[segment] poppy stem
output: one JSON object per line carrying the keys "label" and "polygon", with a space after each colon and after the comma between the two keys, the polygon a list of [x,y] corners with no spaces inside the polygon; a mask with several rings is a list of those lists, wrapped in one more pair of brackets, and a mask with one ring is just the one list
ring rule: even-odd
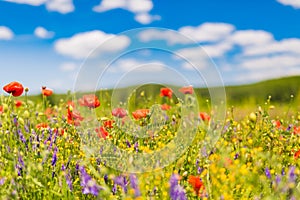
{"label": "poppy stem", "polygon": [[43,96],[43,113],[44,111],[43,116],[45,123],[46,121],[46,113],[45,115],[46,111],[46,100],[47,100],[45,95],[41,95]]}
{"label": "poppy stem", "polygon": [[208,192],[207,196],[209,200],[210,199],[211,191],[210,176],[209,166],[208,165],[207,172],[207,178],[206,176],[207,180],[207,187],[208,185],[207,189],[208,187],[208,191],[207,194]]}
{"label": "poppy stem", "polygon": [[14,112],[14,108],[12,100],[12,96],[13,96],[11,92],[9,95],[9,97],[7,103],[9,110],[13,113]]}
{"label": "poppy stem", "polygon": [[26,89],[25,91],[25,103],[27,109],[28,107],[28,95]]}

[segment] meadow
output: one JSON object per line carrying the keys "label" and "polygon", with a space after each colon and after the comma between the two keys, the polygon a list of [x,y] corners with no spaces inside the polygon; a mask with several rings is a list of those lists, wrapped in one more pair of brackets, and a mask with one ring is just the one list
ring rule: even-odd
{"label": "meadow", "polygon": [[[3,87],[8,94],[0,97],[0,199],[170,199],[174,200],[199,199],[300,199],[300,137],[299,76],[246,86],[226,87],[227,98],[226,115],[223,121],[215,121],[215,110],[211,106],[207,90],[188,87],[178,88],[181,97],[176,97],[173,91],[162,86],[140,88],[128,100],[128,105],[121,104],[117,107],[112,107],[111,100],[112,91],[108,90],[78,95],[75,99],[73,94],[60,95],[45,87],[41,89],[41,95],[30,96],[30,88],[24,88],[21,83],[13,82]],[[173,160],[167,160],[174,154],[159,155],[150,159],[138,160],[143,155],[151,155],[168,148],[175,151]],[[184,111],[187,101],[198,102],[198,107],[192,103],[188,104],[189,111],[188,116]],[[220,135],[214,135],[212,130],[220,130]],[[133,127],[140,127],[131,133],[127,133]],[[130,156],[140,162],[130,161]],[[188,126],[190,122],[197,126]],[[159,106],[151,107],[154,103]],[[182,126],[186,131],[181,132]],[[156,126],[160,128],[152,130]],[[145,135],[138,137],[140,133]]]}

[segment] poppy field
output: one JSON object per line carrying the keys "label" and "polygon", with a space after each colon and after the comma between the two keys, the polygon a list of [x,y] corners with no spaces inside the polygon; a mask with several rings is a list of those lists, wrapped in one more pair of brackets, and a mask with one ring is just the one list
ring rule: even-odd
{"label": "poppy field", "polygon": [[[269,114],[278,108],[273,106],[270,98],[248,113],[227,108],[224,121],[214,121],[215,109],[209,106],[204,111],[200,109],[185,119],[183,108],[184,102],[193,100],[194,89],[190,86],[183,87],[178,90],[183,99],[176,98],[172,89],[164,87],[150,94],[144,91],[136,95],[137,102],[132,106],[124,106],[112,107],[106,97],[90,93],[81,95],[76,99],[71,96],[53,103],[48,99],[56,92],[46,87],[41,87],[40,101],[33,101],[29,99],[30,88],[25,88],[20,82],[13,82],[1,87],[8,94],[0,97],[0,199],[170,199],[174,200],[197,199],[300,199],[300,111],[293,107],[288,107],[290,114],[277,116]],[[139,159],[141,155],[151,155],[161,151],[158,157],[153,157],[157,162],[150,159]],[[212,146],[205,145],[206,138],[216,137]],[[171,153],[164,155],[162,150],[167,148],[176,151],[175,156]],[[210,135],[216,127],[221,130],[219,136]],[[240,112],[244,114],[241,119],[236,119],[234,112]],[[181,139],[179,130],[182,125],[186,131]],[[190,120],[194,121],[197,126],[186,125]],[[135,134],[126,132],[136,126]],[[188,140],[186,147],[180,144]],[[159,129],[149,129],[157,125]],[[192,130],[196,134],[188,134]],[[138,160],[131,162],[130,158]],[[192,102],[189,106],[194,107]],[[152,107],[154,101],[156,106]]]}

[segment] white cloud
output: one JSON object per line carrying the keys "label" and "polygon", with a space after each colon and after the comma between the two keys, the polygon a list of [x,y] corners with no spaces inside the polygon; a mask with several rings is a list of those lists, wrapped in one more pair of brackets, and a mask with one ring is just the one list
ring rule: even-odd
{"label": "white cloud", "polygon": [[235,31],[231,36],[229,40],[235,44],[242,46],[249,46],[253,45],[258,46],[267,44],[271,42],[273,42],[274,39],[272,34],[268,32],[261,30],[244,30],[240,31]]}
{"label": "white cloud", "polygon": [[291,6],[295,8],[295,9],[299,9],[300,7],[300,0],[278,0],[276,1],[282,4],[287,6]]}
{"label": "white cloud", "polygon": [[300,68],[290,67],[286,67],[284,68],[274,68],[272,69],[272,73],[270,73],[270,69],[262,68],[264,69],[254,70],[244,71],[240,73],[237,73],[230,81],[235,83],[242,84],[251,82],[255,82],[282,77],[288,76],[299,75],[300,73]]}
{"label": "white cloud", "polygon": [[223,41],[229,37],[234,30],[234,26],[230,24],[222,23],[205,23],[196,27],[187,26],[180,28],[178,32],[169,30],[149,29],[144,31],[139,34],[139,39],[144,42],[148,42],[154,40],[163,40],[167,41],[169,45],[180,44],[186,44],[193,43],[193,41],[202,43],[203,42],[214,42]]}
{"label": "white cloud", "polygon": [[61,71],[66,72],[72,72],[76,70],[78,66],[78,65],[72,62],[66,62],[62,64],[61,63],[60,69]]}
{"label": "white cloud", "polygon": [[160,16],[155,15],[153,16],[148,13],[153,9],[153,4],[152,0],[102,0],[99,5],[96,6],[92,9],[96,12],[105,12],[110,10],[119,8],[122,9],[126,10],[135,14],[135,20],[143,24],[148,24],[155,20],[160,20]]}
{"label": "white cloud", "polygon": [[198,46],[200,47],[185,48],[178,51],[176,52],[180,55],[184,57],[188,60],[195,60],[202,56],[207,57],[215,58],[224,56],[226,52],[233,48],[231,43],[221,42],[223,43],[217,43],[217,44]]}
{"label": "white cloud", "polygon": [[128,59],[122,59],[113,64],[111,68],[112,72],[120,72],[141,71],[146,72],[144,71],[151,72],[159,71],[163,70],[165,64],[160,61],[154,61],[156,60],[150,61],[144,61],[131,58],[126,58]]}
{"label": "white cloud", "polygon": [[[116,52],[125,49],[130,43],[130,39],[125,36],[117,36],[113,34],[107,34],[101,31],[95,30],[89,32],[79,33],[75,35],[70,38],[60,39],[55,42],[55,49],[58,53],[75,58],[80,59],[86,58],[92,51],[94,51],[92,56],[96,56],[106,52]],[[108,40],[113,38],[113,40],[109,40],[109,42],[104,42]]]}
{"label": "white cloud", "polygon": [[298,54],[300,57],[300,39],[298,38],[289,38],[279,41],[274,41],[271,43],[266,44],[268,45],[250,47],[246,48],[245,47],[244,53],[245,55],[250,56],[266,55],[270,54],[281,53],[285,53]]}
{"label": "white cloud", "polygon": [[46,7],[49,11],[56,11],[61,13],[64,14],[72,12],[76,9],[75,8],[73,4],[72,0],[51,0],[47,2]]}
{"label": "white cloud", "polygon": [[204,50],[207,54],[208,56],[213,58],[225,56],[225,55],[228,51],[232,49],[232,44],[228,42],[223,42],[219,43],[210,45],[206,45],[202,46]]}
{"label": "white cloud", "polygon": [[138,38],[143,42],[148,42],[154,40],[162,40],[167,41],[167,43],[171,45],[178,44],[188,44],[192,42],[191,40],[182,35],[177,32],[170,30],[151,29],[149,29],[139,33]]}
{"label": "white cloud", "polygon": [[267,68],[271,70],[272,70],[275,68],[280,68],[293,67],[300,66],[300,58],[299,56],[285,55],[277,55],[275,56],[269,56],[257,58],[248,59],[244,59],[240,66],[241,67],[248,69],[258,69]]}
{"label": "white cloud", "polygon": [[5,1],[14,3],[31,5],[32,6],[40,6],[44,4],[46,6],[47,10],[52,11],[61,12],[59,13],[65,14],[71,12],[75,11],[74,10],[73,0],[5,0]]}
{"label": "white cloud", "polygon": [[233,25],[225,23],[204,23],[197,27],[188,26],[180,28],[179,32],[193,39],[198,42],[213,42],[223,40],[233,32],[235,28]]}
{"label": "white cloud", "polygon": [[14,36],[14,34],[10,28],[4,26],[0,26],[0,40],[9,40],[13,38]]}
{"label": "white cloud", "polygon": [[26,4],[34,6],[39,6],[47,2],[47,0],[3,0],[5,1],[15,3],[22,4]]}
{"label": "white cloud", "polygon": [[183,68],[188,70],[196,68],[199,69],[203,69],[207,67],[209,62],[209,58],[204,50],[204,48],[200,47],[196,47],[192,48],[186,48],[178,50],[176,53],[178,56],[173,58],[178,59],[184,59],[185,61],[182,65]]}
{"label": "white cloud", "polygon": [[160,20],[162,18],[158,15],[151,15],[147,13],[140,13],[135,15],[135,20],[142,24],[148,24],[154,21]]}
{"label": "white cloud", "polygon": [[52,38],[54,36],[54,32],[49,31],[42,27],[38,27],[34,30],[34,34],[38,37],[44,39]]}
{"label": "white cloud", "polygon": [[121,8],[129,11],[135,13],[143,13],[148,12],[153,8],[153,4],[151,0],[108,0],[102,0],[100,4],[94,7],[93,10],[97,12],[103,12],[114,9]]}
{"label": "white cloud", "polygon": [[[182,48],[176,52],[192,63],[203,69],[208,69],[205,67],[212,64],[204,52],[206,52],[208,56],[212,58],[214,62],[224,74],[233,73],[237,75],[228,81],[230,82],[245,83],[251,81],[258,81],[270,78],[281,76],[300,74],[300,38],[289,38],[277,41],[270,32],[262,30],[235,30],[233,25],[227,24],[223,24],[223,26],[217,26],[223,23],[206,23],[196,27],[183,27],[179,29],[180,33],[188,35],[200,44],[205,44],[200,47],[194,47]],[[178,34],[174,33],[173,34],[164,32],[147,34],[140,38],[148,41],[161,39],[166,40],[168,44],[185,43],[178,38]],[[180,66],[184,69],[193,69],[192,65],[186,62]]]}

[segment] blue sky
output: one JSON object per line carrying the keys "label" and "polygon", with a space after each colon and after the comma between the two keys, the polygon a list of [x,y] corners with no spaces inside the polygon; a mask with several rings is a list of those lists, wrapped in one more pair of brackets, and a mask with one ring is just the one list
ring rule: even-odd
{"label": "blue sky", "polygon": [[[218,78],[214,83],[211,79],[216,76],[214,67],[218,70],[220,78],[228,85],[249,83],[267,79],[291,75],[300,75],[300,0],[269,0],[259,1],[233,0],[229,1],[217,0],[193,0],[181,1],[167,0],[161,1],[155,0],[7,0],[1,0],[0,5],[0,65],[1,73],[0,86],[16,79],[29,87],[32,93],[37,93],[43,84],[60,93],[80,86],[84,89],[98,87],[102,88],[113,87],[122,80],[129,80],[129,77],[151,81],[149,77],[153,77],[153,82],[160,82],[199,85],[206,85],[219,84]],[[155,47],[136,51],[131,51],[136,47]],[[142,28],[135,31],[123,32],[136,28]],[[192,67],[190,63],[197,65],[196,69]],[[173,70],[178,75],[171,76]],[[183,77],[182,82],[178,80],[179,76]],[[201,76],[197,75],[196,71],[200,71]],[[180,55],[184,60],[175,56]],[[89,53],[96,48],[93,54]],[[105,73],[100,76],[106,67]]]}

